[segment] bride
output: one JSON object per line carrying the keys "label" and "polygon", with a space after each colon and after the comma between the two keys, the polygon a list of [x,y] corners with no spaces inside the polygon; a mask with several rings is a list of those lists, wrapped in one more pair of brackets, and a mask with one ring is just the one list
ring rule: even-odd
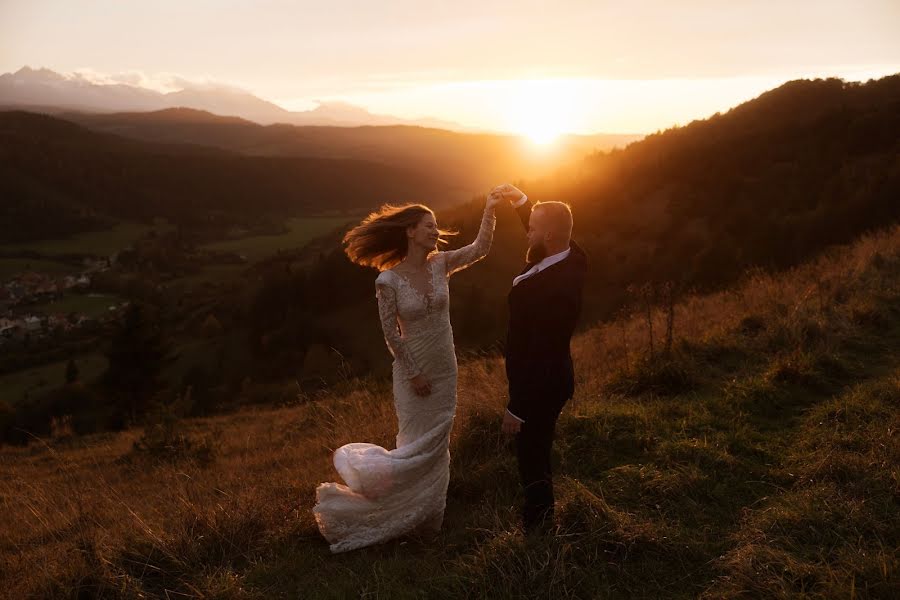
{"label": "bride", "polygon": [[396,449],[389,450],[370,443],[350,443],[336,449],[332,460],[344,483],[321,483],[316,490],[316,504],[313,509],[318,527],[334,554],[390,540],[419,527],[439,531],[442,523],[449,479],[449,437],[457,403],[457,364],[450,321],[448,278],[486,256],[490,248],[496,219],[493,211],[503,196],[493,193],[487,200],[477,238],[471,244],[453,251],[435,251],[446,232],[438,228],[433,212],[426,206],[415,204],[398,207],[385,205],[344,236],[345,252],[353,262],[381,270],[375,282],[378,308],[385,340],[393,358],[393,393],[398,422]]}

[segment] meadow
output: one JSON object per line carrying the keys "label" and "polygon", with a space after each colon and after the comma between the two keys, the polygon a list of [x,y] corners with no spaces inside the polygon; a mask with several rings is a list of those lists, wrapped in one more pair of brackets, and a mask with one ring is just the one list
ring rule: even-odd
{"label": "meadow", "polygon": [[244,257],[247,262],[235,264],[215,264],[205,265],[196,272],[173,279],[168,285],[181,289],[195,289],[233,283],[239,280],[248,265],[284,252],[296,251],[316,239],[348,223],[351,219],[347,217],[331,216],[292,217],[285,220],[286,232],[277,234],[248,236],[214,242],[202,245],[203,250],[214,252],[234,253]]}
{"label": "meadow", "polygon": [[[11,373],[0,375],[0,400],[11,406],[28,398],[38,398],[43,394],[59,388],[65,381],[65,377],[68,360],[64,360],[35,367]],[[105,356],[98,354],[88,354],[80,356],[73,357],[79,370],[80,377],[85,380],[89,380],[99,376],[106,369],[108,362]]]}
{"label": "meadow", "polygon": [[246,257],[248,262],[254,262],[282,251],[296,250],[314,239],[332,231],[354,220],[356,217],[338,216],[322,216],[320,217],[297,217],[288,219],[284,222],[288,230],[282,234],[250,236],[232,240],[227,240],[206,244],[203,248],[213,251],[238,253]]}
{"label": "meadow", "polygon": [[289,407],[248,410],[204,419],[178,420],[178,405],[171,405],[144,429],[81,438],[62,436],[0,451],[0,588],[8,597],[197,598],[661,598],[896,598],[900,589],[900,268],[900,226],[827,251],[806,265],[778,274],[752,270],[735,287],[705,295],[686,294],[674,305],[673,342],[665,352],[666,307],[632,311],[580,334],[573,342],[578,389],[559,421],[554,457],[558,515],[550,536],[524,537],[515,523],[520,494],[511,443],[498,431],[506,394],[502,359],[496,356],[466,359],[460,365],[459,406],[451,443],[451,479],[443,531],[435,537],[416,535],[346,554],[331,555],[310,514],[317,483],[335,479],[330,452],[342,443],[365,440],[392,447],[396,426],[388,380],[350,380]]}
{"label": "meadow", "polygon": [[62,276],[74,274],[79,272],[80,268],[77,266],[57,261],[41,259],[4,258],[0,258],[0,282],[8,280],[15,276],[25,272],[37,272],[52,276]]}
{"label": "meadow", "polygon": [[97,319],[108,313],[110,308],[118,305],[123,299],[117,296],[109,294],[85,293],[69,293],[57,299],[31,305],[30,309],[34,312],[45,314],[64,314],[75,313],[91,318]]}
{"label": "meadow", "polygon": [[69,237],[0,245],[0,252],[6,253],[19,252],[35,252],[47,257],[70,254],[91,255],[98,257],[107,257],[127,247],[151,231],[163,232],[169,229],[168,225],[159,223],[152,225],[126,221],[116,223],[112,228],[105,230],[80,233]]}

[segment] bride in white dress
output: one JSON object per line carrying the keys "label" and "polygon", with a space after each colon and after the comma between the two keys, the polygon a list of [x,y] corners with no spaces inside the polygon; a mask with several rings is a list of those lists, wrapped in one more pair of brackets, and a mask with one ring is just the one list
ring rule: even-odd
{"label": "bride in white dress", "polygon": [[387,206],[372,214],[344,237],[345,251],[354,263],[381,269],[375,282],[379,313],[386,343],[393,356],[393,393],[398,422],[396,449],[388,450],[377,445],[361,442],[347,444],[334,451],[333,462],[344,483],[323,483],[318,486],[313,511],[320,531],[335,554],[389,540],[421,527],[437,531],[442,524],[449,478],[449,438],[457,404],[457,363],[449,314],[449,277],[486,256],[491,246],[495,221],[494,209],[502,197],[494,194],[488,197],[477,238],[470,244],[457,250],[438,252],[436,248],[444,231],[438,229],[433,212],[423,205]]}

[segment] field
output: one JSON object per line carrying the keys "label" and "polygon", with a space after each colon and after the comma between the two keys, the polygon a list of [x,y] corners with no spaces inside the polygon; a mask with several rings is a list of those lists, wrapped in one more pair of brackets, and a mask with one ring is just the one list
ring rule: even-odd
{"label": "field", "polygon": [[650,356],[648,319],[640,311],[586,331],[573,342],[579,389],[560,419],[554,457],[557,498],[557,517],[550,535],[526,537],[517,529],[516,514],[521,497],[510,442],[498,432],[506,394],[502,360],[494,356],[461,363],[458,407],[451,443],[451,480],[443,531],[435,537],[416,535],[346,554],[331,555],[311,516],[315,485],[335,478],[330,451],[349,441],[370,441],[392,448],[396,425],[388,381],[349,381],[301,405],[168,423],[169,429],[136,430],[87,438],[50,439],[0,451],[0,587],[10,597],[199,598],[789,598],[896,598],[900,589],[900,255],[900,227],[825,254],[812,263],[779,275],[751,272],[734,288],[710,295],[685,297],[676,305],[672,352],[661,353],[666,311],[652,311],[655,352]]}
{"label": "field", "polygon": [[[22,401],[27,393],[30,399],[60,387],[64,383],[66,368],[69,360],[65,360],[0,376],[0,400],[12,405]],[[106,369],[107,361],[105,357],[99,354],[91,354],[75,358],[81,380],[90,380],[101,374]]]}
{"label": "field", "polygon": [[119,303],[122,299],[113,295],[69,293],[64,295],[59,299],[31,305],[30,312],[49,314],[59,313],[63,314],[76,313],[92,318],[98,318],[107,313],[109,308]]}
{"label": "field", "polygon": [[178,287],[182,286],[189,289],[202,287],[208,285],[231,282],[237,279],[242,273],[246,267],[240,264],[216,264],[212,265],[205,265],[195,273],[176,278],[166,283],[169,286]]}
{"label": "field", "polygon": [[239,239],[217,242],[204,246],[209,250],[225,252],[232,252],[244,255],[250,263],[282,251],[295,250],[305,245],[313,239],[340,227],[352,221],[354,217],[334,217],[306,217],[287,219],[286,225],[290,231],[277,235],[268,235],[252,236]]}
{"label": "field", "polygon": [[11,252],[30,251],[39,253],[45,256],[52,256],[68,254],[87,254],[99,257],[107,257],[125,248],[147,233],[154,230],[161,232],[169,228],[165,225],[148,225],[130,222],[120,222],[108,230],[82,233],[68,238],[52,239],[32,242],[0,245],[0,252]]}
{"label": "field", "polygon": [[37,259],[0,258],[0,282],[5,281],[21,273],[30,271],[39,272],[51,276],[63,276],[80,272],[79,267],[56,261]]}

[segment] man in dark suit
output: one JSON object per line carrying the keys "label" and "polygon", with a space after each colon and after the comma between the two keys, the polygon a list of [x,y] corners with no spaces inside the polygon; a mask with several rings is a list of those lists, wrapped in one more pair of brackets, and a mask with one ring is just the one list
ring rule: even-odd
{"label": "man in dark suit", "polygon": [[503,433],[516,434],[517,459],[525,497],[522,518],[526,532],[535,531],[552,521],[554,506],[551,466],[551,449],[557,420],[564,405],[574,395],[574,373],[569,344],[580,313],[587,263],[585,252],[571,238],[573,220],[569,206],[559,202],[533,203],[519,188],[506,184],[494,189],[515,207],[527,231],[528,243],[527,265],[515,279],[508,298],[510,316],[505,354],[509,389],[509,402],[502,426]]}

